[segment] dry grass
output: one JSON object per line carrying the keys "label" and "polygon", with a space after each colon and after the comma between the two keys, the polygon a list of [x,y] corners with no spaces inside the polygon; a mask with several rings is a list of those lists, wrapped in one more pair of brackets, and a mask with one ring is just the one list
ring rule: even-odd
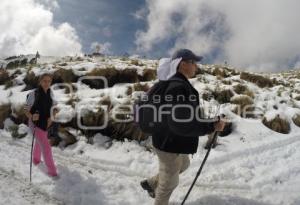
{"label": "dry grass", "polygon": [[[91,71],[91,72],[86,75],[91,76],[102,76],[106,78],[108,83],[108,86],[111,87],[116,84],[121,83],[134,83],[139,82],[139,77],[136,69],[133,69],[127,68],[123,70],[118,70],[114,67],[108,67],[104,69],[95,69]],[[97,79],[93,80],[84,80],[83,82],[91,87],[91,88],[100,89],[104,88],[104,84],[102,80],[98,80]]]}
{"label": "dry grass", "polygon": [[18,60],[13,61],[9,62],[6,66],[6,69],[14,69],[16,68],[20,65],[20,61]]}
{"label": "dry grass", "polygon": [[243,94],[248,96],[252,98],[253,100],[255,96],[254,92],[249,89],[247,90],[243,93]]}
{"label": "dry grass", "polygon": [[276,79],[270,79],[264,76],[253,74],[248,73],[246,72],[242,72],[240,75],[240,79],[247,80],[245,81],[251,82],[255,84],[261,88],[269,87],[273,87],[274,85],[278,85],[278,83]]}
{"label": "dry grass", "polygon": [[[88,72],[87,76],[102,76],[106,78],[108,82],[108,86],[110,87],[114,85],[117,81],[118,77],[118,70],[117,70],[113,67],[109,68],[101,69],[97,69],[97,68],[93,70],[89,73]],[[91,88],[100,89],[104,88],[104,83],[102,80],[98,80],[97,79],[93,80],[84,80],[83,82],[91,87]]]}
{"label": "dry grass", "polygon": [[197,67],[195,75],[197,76],[198,75],[202,75],[206,73],[206,71],[205,70],[198,67]]}
{"label": "dry grass", "polygon": [[[108,82],[108,86],[111,87],[116,84],[119,83],[131,83],[138,82],[138,75],[136,70],[134,69],[125,69],[120,71],[113,67],[107,67],[109,68],[101,69],[95,69],[89,73],[88,72],[88,76],[102,76],[106,78]],[[86,80],[85,82],[93,88],[99,89],[103,88],[104,85],[102,81],[100,80]]]}
{"label": "dry grass", "polygon": [[77,130],[79,130],[78,124],[77,121],[77,115],[76,115],[69,121],[64,123],[60,123],[61,127],[67,128],[65,127],[71,127]]}
{"label": "dry grass", "polygon": [[[58,66],[65,66],[69,65],[65,62],[58,64]],[[70,58],[70,60],[71,60],[71,59]]]}
{"label": "dry grass", "polygon": [[9,80],[9,73],[4,69],[0,69],[0,85],[2,85],[6,84]]}
{"label": "dry grass", "polygon": [[78,102],[80,101],[79,98],[74,95],[71,95],[68,101],[67,100],[65,104],[68,105],[69,105],[73,108],[75,108]]}
{"label": "dry grass", "polygon": [[10,56],[6,58],[4,59],[6,60],[12,60],[18,58],[18,56]]}
{"label": "dry grass", "polygon": [[238,84],[234,86],[233,85],[233,89],[237,94],[242,95],[240,94],[246,95],[252,98],[254,98],[254,94],[246,85]]}
{"label": "dry grass", "polygon": [[78,88],[76,84],[68,83],[67,82],[68,86],[72,87],[72,89],[68,88],[70,87],[63,86],[59,86],[58,85],[59,89],[64,89],[65,90],[64,93],[67,94],[73,94],[71,92],[73,91],[75,94],[78,90]]}
{"label": "dry grass", "polygon": [[12,78],[16,78],[18,76],[22,74],[22,71],[19,69],[17,69],[14,73],[13,71]]}
{"label": "dry grass", "polygon": [[299,95],[294,98],[294,99],[298,101],[300,101],[300,95]]}
{"label": "dry grass", "polygon": [[288,134],[290,131],[290,125],[288,121],[284,119],[281,119],[279,115],[278,114],[275,118],[270,121],[266,121],[268,120],[265,118],[263,118],[262,123],[267,127],[273,130],[274,131],[284,134]]}
{"label": "dry grass", "polygon": [[36,58],[32,58],[29,62],[30,65],[35,65],[37,63],[37,59]]}
{"label": "dry grass", "polygon": [[23,58],[25,59],[19,60],[17,59],[8,63],[6,66],[6,69],[14,69],[18,67],[25,67],[27,64],[28,60],[27,58]]}
{"label": "dry grass", "polygon": [[233,95],[234,95],[232,91],[228,89],[224,90],[215,90],[213,93],[214,98],[221,104],[228,103],[230,102],[231,97],[233,97]]}
{"label": "dry grass", "polygon": [[127,123],[116,122],[112,120],[109,123],[108,130],[108,134],[111,138],[119,140],[124,140],[125,138],[127,139],[141,141],[145,140],[148,138],[139,128],[136,123],[133,122]]}
{"label": "dry grass", "polygon": [[140,91],[147,92],[150,88],[148,84],[135,83],[133,86],[128,86],[127,88],[126,95],[128,95],[128,96],[132,94],[132,93],[136,91]]}
{"label": "dry grass", "polygon": [[123,104],[125,105],[120,105],[116,107],[115,107],[114,111],[115,113],[113,117],[112,115],[112,119],[115,120],[129,120],[130,118],[129,113],[131,113],[131,109],[130,107],[132,106],[128,105]]}
{"label": "dry grass", "polygon": [[71,69],[65,69],[62,68],[58,69],[58,70],[54,72],[53,77],[53,84],[58,83],[72,83],[77,82],[78,78],[79,77],[75,75]]}
{"label": "dry grass", "polygon": [[209,82],[205,76],[203,75],[199,75],[197,78],[198,81],[203,83],[208,84]]}
{"label": "dry grass", "polygon": [[24,109],[25,105],[20,105],[22,106],[16,106],[18,107],[12,106],[12,111],[14,118],[14,123],[19,124],[17,125],[24,123],[22,124],[26,124],[28,120],[25,114]]}
{"label": "dry grass", "polygon": [[4,105],[0,105],[0,129],[3,129],[4,128],[4,124],[3,124],[5,119],[9,117],[11,114],[11,104],[2,104]]}
{"label": "dry grass", "polygon": [[225,80],[225,79],[221,81],[223,84],[228,85],[232,85],[232,81],[230,80]]}
{"label": "dry grass", "polygon": [[76,60],[77,61],[83,61],[85,60],[81,57],[77,57]]}
{"label": "dry grass", "polygon": [[88,111],[82,116],[81,121],[84,126],[92,127],[97,126],[102,126],[104,123],[105,110],[101,108],[100,108],[96,111],[98,112]]}
{"label": "dry grass", "polygon": [[253,102],[252,98],[246,95],[242,95],[235,97],[231,98],[231,103],[236,105],[236,106],[233,111],[235,113],[241,116],[242,117],[247,118],[251,117],[255,117],[254,113],[252,112],[254,111]]}
{"label": "dry grass", "polygon": [[17,125],[13,125],[9,127],[9,130],[11,133],[12,138],[16,139],[20,139],[25,137],[27,134],[27,133],[20,134],[18,131],[19,130],[19,126]]}
{"label": "dry grass", "polygon": [[238,94],[243,94],[248,88],[246,85],[238,84],[234,86],[233,87],[234,91]]}
{"label": "dry grass", "polygon": [[133,93],[133,87],[132,86],[128,86],[127,88],[126,95],[129,96]]}
{"label": "dry grass", "polygon": [[219,66],[212,68],[201,69],[204,71],[204,72],[209,74],[212,75],[219,77],[219,79],[221,79],[236,75],[240,74],[240,72],[235,70],[236,69],[232,69],[225,66],[219,65]]}
{"label": "dry grass", "polygon": [[135,91],[140,91],[147,92],[150,88],[148,84],[145,84],[137,83],[133,85],[134,92]]}
{"label": "dry grass", "polygon": [[27,73],[24,79],[25,80],[23,80],[26,85],[26,88],[25,86],[24,91],[30,90],[35,88],[38,87],[38,83],[39,79],[34,73],[35,72],[30,71],[28,72]]}
{"label": "dry grass", "polygon": [[124,61],[128,61],[130,59],[127,57],[123,57],[119,60]]}
{"label": "dry grass", "polygon": [[214,96],[212,92],[208,91],[204,91],[204,93],[202,95],[202,99],[208,101],[209,101],[214,98]]}
{"label": "dry grass", "polygon": [[296,126],[300,127],[300,114],[295,114],[297,115],[294,115],[292,119],[295,125],[298,125]]}
{"label": "dry grass", "polygon": [[230,102],[233,104],[235,104],[243,106],[249,105],[253,104],[253,101],[249,96],[245,95],[239,95],[239,96],[232,98]]}
{"label": "dry grass", "polygon": [[10,80],[6,82],[5,85],[4,89],[6,90],[7,89],[13,87],[14,84],[13,81]]}
{"label": "dry grass", "polygon": [[237,70],[232,68],[226,67],[228,66],[223,66],[222,68],[228,72],[230,76],[239,75],[240,73],[241,72]]}
{"label": "dry grass", "polygon": [[59,136],[62,137],[62,138],[65,143],[65,147],[69,145],[71,145],[77,142],[77,140],[75,136],[68,131],[68,128],[67,128],[60,126],[59,129]]}
{"label": "dry grass", "polygon": [[132,59],[130,63],[133,65],[138,66],[144,66],[144,64],[138,60],[136,59]]}
{"label": "dry grass", "polygon": [[25,57],[22,61],[21,59],[19,66],[24,67],[27,65],[28,61],[27,57],[26,59]]}
{"label": "dry grass", "polygon": [[227,71],[222,68],[216,67],[218,68],[216,68],[212,70],[212,75],[222,78],[226,78],[230,76],[230,75]]}
{"label": "dry grass", "polygon": [[143,75],[138,79],[141,81],[151,81],[156,79],[157,78],[156,71],[157,70],[151,69],[144,69],[143,71]]}
{"label": "dry grass", "polygon": [[116,80],[115,84],[118,83],[134,83],[139,82],[139,77],[136,69],[133,69],[127,68],[123,70],[118,70],[117,82]]}
{"label": "dry grass", "polygon": [[104,98],[100,100],[99,104],[102,105],[108,106],[107,107],[108,111],[110,111],[113,107],[111,100],[109,96],[108,96],[104,97]]}
{"label": "dry grass", "polygon": [[[62,124],[62,127],[71,127],[82,131],[88,140],[91,141],[92,137],[97,133],[101,133],[114,139],[123,141],[126,137],[126,139],[141,141],[147,139],[148,136],[145,135],[134,122],[118,122],[110,117],[107,127],[102,130],[85,130],[79,129],[77,123],[75,116],[70,122]],[[81,120],[82,124],[86,126],[99,126],[103,125],[104,119],[104,113],[105,111],[100,108],[97,113],[91,111],[86,113]],[[111,103],[109,97],[104,97],[99,104],[104,105],[110,105]],[[117,120],[124,119],[128,119],[127,113],[120,113],[116,115]],[[121,110],[127,112],[130,110],[125,107],[118,110]]]}

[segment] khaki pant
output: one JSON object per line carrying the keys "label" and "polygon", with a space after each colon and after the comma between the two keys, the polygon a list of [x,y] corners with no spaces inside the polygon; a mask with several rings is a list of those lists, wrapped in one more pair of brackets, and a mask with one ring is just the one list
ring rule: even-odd
{"label": "khaki pant", "polygon": [[190,162],[189,158],[187,154],[180,154],[164,152],[157,149],[154,150],[156,151],[159,161],[159,173],[153,177],[147,180],[149,184],[155,191],[155,205],[168,205],[170,197],[173,191],[177,186],[179,182],[179,174],[185,171],[189,166]]}

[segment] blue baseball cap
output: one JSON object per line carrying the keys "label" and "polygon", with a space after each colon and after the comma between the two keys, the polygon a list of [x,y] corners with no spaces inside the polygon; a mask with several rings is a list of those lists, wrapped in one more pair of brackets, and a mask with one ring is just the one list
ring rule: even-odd
{"label": "blue baseball cap", "polygon": [[172,60],[178,58],[182,58],[182,60],[193,60],[197,62],[201,61],[203,58],[202,56],[198,56],[191,51],[192,50],[186,49],[180,49],[176,51],[175,51],[173,55],[172,56]]}

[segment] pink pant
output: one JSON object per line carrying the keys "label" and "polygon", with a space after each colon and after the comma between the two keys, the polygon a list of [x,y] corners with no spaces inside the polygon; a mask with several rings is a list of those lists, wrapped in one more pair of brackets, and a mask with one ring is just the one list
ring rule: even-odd
{"label": "pink pant", "polygon": [[37,127],[35,127],[34,138],[35,136],[35,143],[33,151],[33,163],[35,164],[39,164],[41,161],[41,154],[43,154],[43,158],[45,162],[48,171],[48,175],[53,176],[57,176],[57,172],[56,167],[53,160],[52,152],[51,147],[48,140],[48,133],[45,131]]}

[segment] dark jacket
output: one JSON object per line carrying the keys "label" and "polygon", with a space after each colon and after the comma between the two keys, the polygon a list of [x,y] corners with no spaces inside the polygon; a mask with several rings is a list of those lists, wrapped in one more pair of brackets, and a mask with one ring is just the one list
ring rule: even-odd
{"label": "dark jacket", "polygon": [[39,120],[36,122],[34,124],[41,129],[46,131],[47,129],[47,121],[50,117],[50,113],[53,102],[51,96],[50,90],[49,88],[46,94],[43,89],[40,87],[39,87],[33,92],[37,92],[35,94],[35,100],[33,105],[31,108],[30,113],[33,114],[38,113],[39,115]]}
{"label": "dark jacket", "polygon": [[[165,129],[159,130],[152,135],[153,146],[158,149],[166,152],[177,153],[191,154],[196,153],[198,145],[198,137],[210,133],[214,131],[214,121],[206,122],[200,121],[195,117],[196,113],[201,113],[194,110],[200,109],[199,104],[199,94],[196,89],[192,86],[186,77],[182,74],[178,72],[174,76],[170,78],[170,82],[166,90],[165,96],[168,96],[169,101],[165,103],[171,104],[173,108],[177,105],[182,106],[175,109],[174,110],[175,117],[182,120],[187,119],[192,119],[188,122],[177,122],[173,119],[172,115],[168,115],[162,120],[166,123]],[[184,107],[181,105],[188,105],[192,107],[195,115],[192,115],[192,112],[190,108]],[[172,98],[172,101],[169,100]]]}

